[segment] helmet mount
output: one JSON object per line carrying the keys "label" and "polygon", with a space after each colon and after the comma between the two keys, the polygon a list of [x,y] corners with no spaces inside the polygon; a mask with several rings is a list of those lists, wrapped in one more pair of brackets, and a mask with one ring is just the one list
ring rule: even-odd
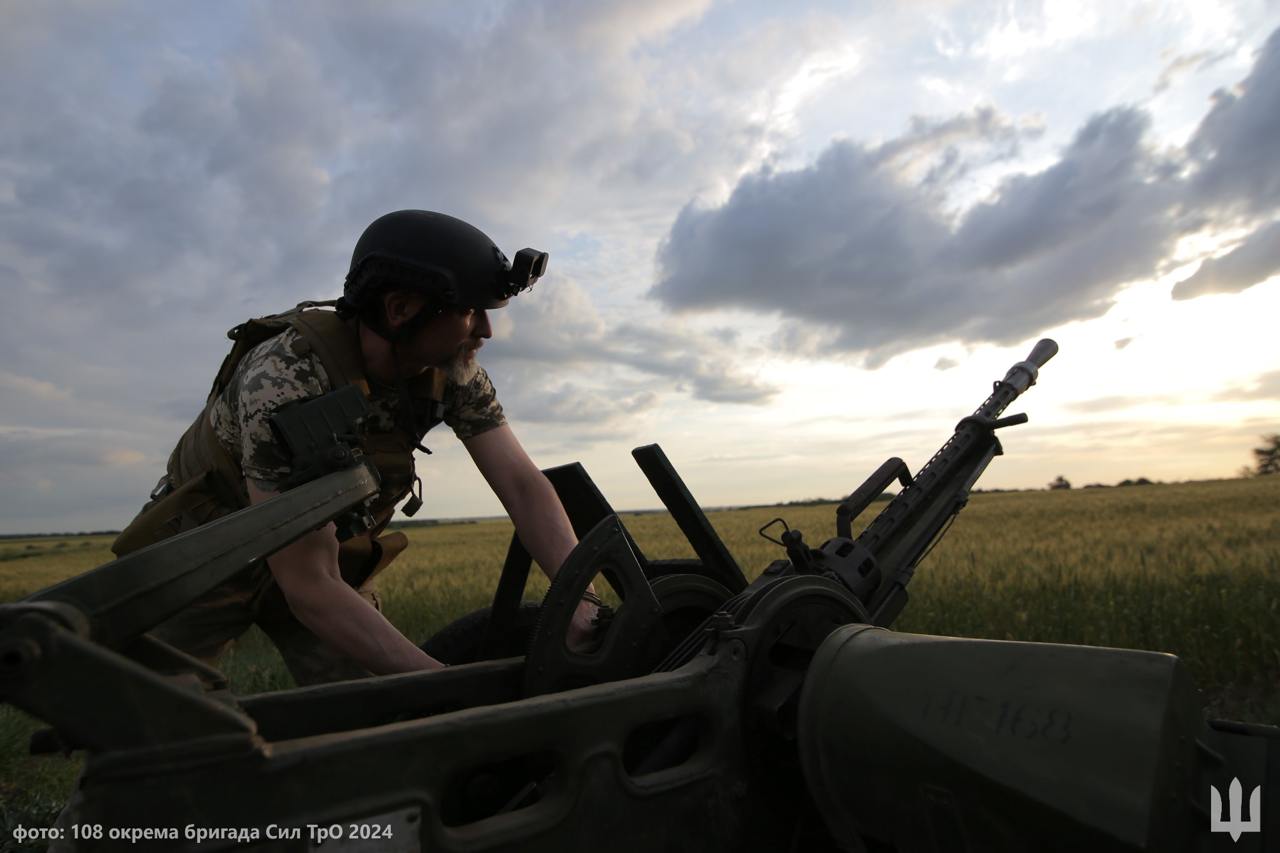
{"label": "helmet mount", "polygon": [[359,311],[379,292],[393,286],[421,291],[432,297],[439,308],[494,308],[503,306],[509,298],[531,287],[546,272],[548,253],[528,248],[517,251],[514,264],[485,233],[465,222],[444,214],[420,210],[401,210],[379,217],[364,230],[355,247],[344,287],[343,303]]}

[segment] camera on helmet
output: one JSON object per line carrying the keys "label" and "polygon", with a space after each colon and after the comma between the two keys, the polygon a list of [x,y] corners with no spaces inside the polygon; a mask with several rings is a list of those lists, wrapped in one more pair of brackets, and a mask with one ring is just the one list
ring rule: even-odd
{"label": "camera on helmet", "polygon": [[523,248],[516,253],[509,275],[512,293],[516,293],[531,286],[545,273],[549,257],[548,253],[529,248]]}

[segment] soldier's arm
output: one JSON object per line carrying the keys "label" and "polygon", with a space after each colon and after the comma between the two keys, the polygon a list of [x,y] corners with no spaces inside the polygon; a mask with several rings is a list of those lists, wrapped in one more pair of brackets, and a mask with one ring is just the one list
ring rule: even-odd
{"label": "soldier's arm", "polygon": [[[332,523],[306,535],[270,556],[267,563],[293,614],[320,639],[375,674],[440,669],[443,665],[406,638],[375,608],[341,579],[338,561],[338,544]],[[252,480],[247,480],[250,501],[255,504],[274,496],[275,492],[263,490]]]}
{"label": "soldier's arm", "polygon": [[509,426],[503,425],[462,441],[478,468],[512,519],[522,543],[548,576],[552,577],[577,543],[571,524],[552,485],[531,460]]}
{"label": "soldier's arm", "polygon": [[[547,576],[553,578],[578,541],[565,511],[553,486],[532,461],[509,426],[503,425],[464,439],[463,443],[476,465],[510,516],[522,543]],[[593,631],[592,623],[597,608],[585,601],[579,607],[570,628],[569,643],[573,646],[587,643]]]}

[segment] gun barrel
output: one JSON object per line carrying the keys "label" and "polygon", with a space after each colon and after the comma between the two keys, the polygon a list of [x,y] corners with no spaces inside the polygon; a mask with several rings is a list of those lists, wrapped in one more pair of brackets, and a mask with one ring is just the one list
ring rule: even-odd
{"label": "gun barrel", "polygon": [[1002,452],[994,433],[1001,413],[1037,379],[1038,369],[1057,352],[1057,344],[1048,338],[1037,343],[1028,359],[1013,366],[971,417],[963,419],[949,439],[857,539],[878,562],[883,579],[868,603],[874,625],[888,626],[906,603],[905,588],[914,574],[915,566],[948,523],[966,503],[970,489],[994,456]]}
{"label": "gun barrel", "polygon": [[[1054,340],[1045,338],[1038,341],[1027,359],[1014,365],[1007,373],[1001,385],[1007,386],[1016,392],[1000,406],[1000,411],[1019,395],[1033,385],[1038,377],[1038,369],[1042,366],[1058,352],[1058,345]],[[995,418],[999,411],[991,413],[983,413]]]}
{"label": "gun barrel", "polygon": [[1003,380],[996,383],[993,392],[973,414],[982,418],[995,419],[1021,394],[1036,382],[1039,368],[1057,353],[1058,349],[1057,343],[1050,339],[1042,339],[1036,345],[1027,359],[1014,365],[1010,369]]}
{"label": "gun barrel", "polygon": [[1027,360],[1039,367],[1041,367],[1058,352],[1058,346],[1056,342],[1048,338],[1039,340]]}

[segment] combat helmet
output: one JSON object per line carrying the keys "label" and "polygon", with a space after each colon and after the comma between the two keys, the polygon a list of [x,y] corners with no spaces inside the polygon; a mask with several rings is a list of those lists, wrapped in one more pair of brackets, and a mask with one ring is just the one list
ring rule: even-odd
{"label": "combat helmet", "polygon": [[519,250],[513,264],[484,232],[457,218],[440,213],[421,210],[400,210],[380,216],[366,228],[355,245],[341,300],[347,308],[362,312],[371,297],[386,287],[389,280],[397,287],[408,287],[428,294],[439,311],[449,307],[486,309],[504,306],[511,297],[526,289],[545,273],[548,254],[529,248]]}

